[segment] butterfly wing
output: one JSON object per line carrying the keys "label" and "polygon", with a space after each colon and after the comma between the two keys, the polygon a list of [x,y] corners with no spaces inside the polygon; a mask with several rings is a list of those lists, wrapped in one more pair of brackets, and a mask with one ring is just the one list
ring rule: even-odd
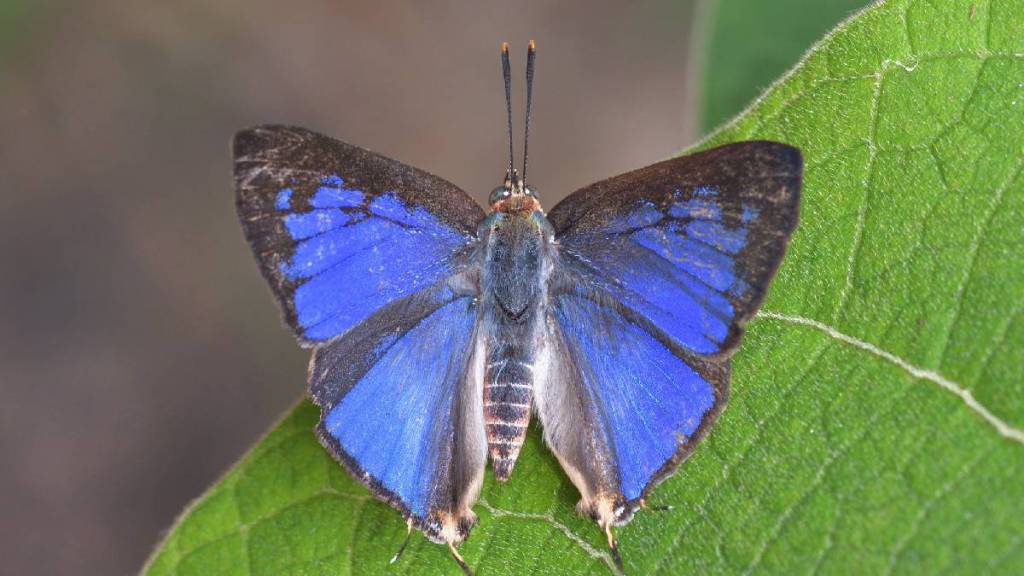
{"label": "butterfly wing", "polygon": [[284,312],[286,322],[305,345],[322,342],[344,333],[385,305],[418,292],[468,268],[477,226],[485,214],[475,201],[452,184],[424,172],[357,147],[299,128],[267,126],[239,132],[234,141],[234,167],[237,211],[246,236]]}
{"label": "butterfly wing", "polygon": [[755,312],[782,257],[789,237],[797,222],[802,163],[798,149],[772,142],[743,142],[667,161],[589,186],[572,194],[551,211],[548,218],[556,229],[563,265],[577,274],[587,288],[607,293],[646,318],[683,348],[700,355],[728,353],[737,345],[745,321]]}
{"label": "butterfly wing", "polygon": [[389,306],[343,336],[315,350],[310,369],[310,392],[324,414],[315,431],[323,444],[362,482],[398,509],[435,542],[458,542],[465,538],[476,519],[470,509],[478,496],[486,461],[486,442],[482,408],[481,364],[475,345],[476,304],[472,296],[460,296],[447,287],[425,291]]}
{"label": "butterfly wing", "polygon": [[244,232],[292,330],[303,344],[315,347],[309,374],[310,395],[323,411],[316,433],[324,445],[354,475],[436,541],[456,542],[464,538],[475,519],[469,508],[478,494],[486,458],[479,369],[474,369],[477,279],[479,273],[473,261],[476,227],[485,215],[479,205],[455,186],[426,173],[362,149],[298,128],[267,126],[238,133],[234,142],[237,207]]}
{"label": "butterfly wing", "polygon": [[552,277],[548,382],[537,393],[538,412],[545,429],[545,438],[583,495],[581,507],[605,526],[628,521],[652,486],[672,473],[711,426],[727,399],[729,375],[728,356],[738,343],[744,322],[756,312],[797,221],[802,164],[798,149],[770,142],[745,142],[658,164],[593,185],[573,194],[549,212],[559,243],[559,265]]}
{"label": "butterfly wing", "polygon": [[538,413],[543,425],[545,439],[582,495],[578,510],[606,526],[628,522],[653,483],[670,474],[676,466],[694,448],[717,417],[728,395],[729,363],[692,356],[672,344],[669,339],[641,319],[633,318],[616,302],[563,293],[553,299],[548,343],[550,368],[549,377],[535,392]]}

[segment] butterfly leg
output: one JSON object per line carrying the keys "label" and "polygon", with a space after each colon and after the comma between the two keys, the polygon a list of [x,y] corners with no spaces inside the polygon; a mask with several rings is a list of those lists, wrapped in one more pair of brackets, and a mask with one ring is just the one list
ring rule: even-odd
{"label": "butterfly leg", "polygon": [[473,572],[469,567],[462,556],[460,555],[452,542],[448,542],[448,547],[451,554],[453,558],[462,570],[466,576],[473,576]]}
{"label": "butterfly leg", "polygon": [[612,524],[609,522],[604,525],[605,532],[607,536],[609,546],[614,563],[620,571],[624,570],[622,561],[618,546],[618,542],[614,537],[612,531]]}
{"label": "butterfly leg", "polygon": [[410,541],[412,535],[413,523],[411,518],[407,520],[407,535],[404,540],[400,547],[396,553],[391,559],[389,563],[393,564],[393,563],[397,562],[405,550]]}
{"label": "butterfly leg", "polygon": [[599,527],[605,532],[612,558],[619,571],[623,572],[623,565],[617,541],[612,531],[613,526],[627,523],[634,513],[625,509],[621,500],[614,497],[599,496],[591,500],[582,498],[576,505],[577,514],[591,518],[597,522]]}

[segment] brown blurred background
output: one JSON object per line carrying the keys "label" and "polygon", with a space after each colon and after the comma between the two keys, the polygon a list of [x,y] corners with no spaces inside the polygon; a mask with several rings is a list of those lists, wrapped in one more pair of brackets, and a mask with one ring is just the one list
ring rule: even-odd
{"label": "brown blurred background", "polygon": [[505,39],[513,45],[517,126],[521,123],[523,55],[528,38],[536,38],[539,50],[530,174],[548,208],[572,189],[659,160],[693,141],[697,124],[688,90],[689,39],[696,9],[691,1],[514,3],[358,3],[305,0],[286,3],[231,0],[0,2],[0,457],[0,571],[11,574],[134,574],[177,512],[224,471],[303,391],[307,353],[294,347],[243,240],[234,214],[228,143],[233,131],[261,122],[292,123],[309,127],[439,174],[481,199],[502,178],[506,150],[497,46]]}

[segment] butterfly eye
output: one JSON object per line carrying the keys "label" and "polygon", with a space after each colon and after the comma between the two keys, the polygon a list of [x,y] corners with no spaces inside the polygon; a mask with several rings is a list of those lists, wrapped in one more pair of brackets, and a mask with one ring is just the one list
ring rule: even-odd
{"label": "butterfly eye", "polygon": [[499,186],[492,191],[489,198],[489,203],[493,204],[503,199],[508,197],[511,193],[508,189],[503,186]]}
{"label": "butterfly eye", "polygon": [[539,198],[538,193],[535,189],[529,186],[525,186],[525,193],[535,198]]}

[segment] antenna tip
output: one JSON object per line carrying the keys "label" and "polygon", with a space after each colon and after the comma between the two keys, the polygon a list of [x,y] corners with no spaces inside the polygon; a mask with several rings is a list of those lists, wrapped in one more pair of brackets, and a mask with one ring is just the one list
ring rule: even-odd
{"label": "antenna tip", "polygon": [[507,54],[509,51],[509,46],[508,42],[502,42],[501,47],[501,52]]}
{"label": "antenna tip", "polygon": [[531,53],[536,51],[536,45],[535,41],[531,39],[529,42],[528,49]]}

